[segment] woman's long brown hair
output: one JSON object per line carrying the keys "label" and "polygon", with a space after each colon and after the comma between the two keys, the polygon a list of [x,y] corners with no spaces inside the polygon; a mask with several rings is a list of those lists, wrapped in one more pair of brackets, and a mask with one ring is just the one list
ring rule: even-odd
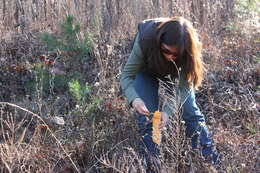
{"label": "woman's long brown hair", "polygon": [[[204,75],[205,69],[204,64],[202,60],[202,52],[201,54],[202,49],[202,45],[200,41],[199,40],[197,32],[190,22],[186,19],[182,17],[173,17],[161,23],[157,28],[159,30],[163,30],[164,27],[167,23],[172,22],[178,22],[183,29],[184,33],[185,40],[183,46],[182,44],[181,49],[183,49],[182,57],[180,58],[185,58],[185,61],[182,61],[186,64],[182,64],[183,67],[185,71],[186,76],[186,80],[188,81],[190,87],[197,89],[201,85]],[[159,33],[158,40],[159,40],[161,35]]]}

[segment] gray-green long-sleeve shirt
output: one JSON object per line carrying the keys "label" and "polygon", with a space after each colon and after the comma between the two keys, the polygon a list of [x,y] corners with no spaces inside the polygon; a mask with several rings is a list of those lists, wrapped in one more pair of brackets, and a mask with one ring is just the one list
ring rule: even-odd
{"label": "gray-green long-sleeve shirt", "polygon": [[[121,75],[120,84],[124,94],[126,97],[129,104],[131,105],[132,101],[137,98],[140,98],[134,87],[134,82],[136,74],[141,71],[141,69],[144,65],[145,60],[145,56],[144,56],[139,43],[138,41],[139,39],[139,34],[137,34],[133,48],[125,66],[123,70]],[[190,90],[187,81],[183,80],[183,75],[184,74],[180,73],[180,78],[179,89],[178,91],[181,97],[180,98],[180,104],[181,106],[184,102]],[[168,113],[170,115],[172,114],[172,110],[170,102],[172,101],[168,100],[164,107],[162,108],[164,112]]]}
{"label": "gray-green long-sleeve shirt", "polygon": [[136,75],[141,69],[144,63],[144,56],[138,42],[139,36],[139,34],[137,34],[135,43],[134,44],[133,48],[125,66],[122,72],[120,83],[120,84],[125,95],[129,103],[130,105],[134,99],[139,97],[133,85],[134,80]]}

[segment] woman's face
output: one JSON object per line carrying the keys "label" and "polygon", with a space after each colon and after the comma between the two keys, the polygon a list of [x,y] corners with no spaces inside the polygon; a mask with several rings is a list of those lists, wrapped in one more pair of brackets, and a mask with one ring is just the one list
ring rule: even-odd
{"label": "woman's face", "polygon": [[178,55],[178,47],[176,46],[170,46],[163,43],[161,45],[161,49],[162,53],[167,61],[172,61],[176,60],[176,59]]}

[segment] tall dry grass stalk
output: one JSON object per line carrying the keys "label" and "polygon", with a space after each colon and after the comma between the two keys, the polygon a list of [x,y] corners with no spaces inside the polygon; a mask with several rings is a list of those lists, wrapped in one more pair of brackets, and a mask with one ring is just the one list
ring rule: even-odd
{"label": "tall dry grass stalk", "polygon": [[168,116],[170,116],[170,120],[165,131],[163,131],[164,137],[164,143],[161,147],[161,151],[163,157],[161,161],[164,166],[165,172],[176,172],[189,171],[193,170],[193,158],[191,156],[192,151],[190,145],[190,140],[185,135],[185,124],[182,118],[182,111],[183,113],[182,107],[184,103],[188,96],[181,96],[181,89],[183,90],[186,88],[179,88],[185,86],[180,86],[181,79],[180,72],[176,65],[174,61],[173,62],[177,70],[178,74],[176,79],[172,79],[169,75],[165,81],[159,79],[159,95],[160,99],[159,104],[162,108],[167,105],[171,108],[172,114]]}

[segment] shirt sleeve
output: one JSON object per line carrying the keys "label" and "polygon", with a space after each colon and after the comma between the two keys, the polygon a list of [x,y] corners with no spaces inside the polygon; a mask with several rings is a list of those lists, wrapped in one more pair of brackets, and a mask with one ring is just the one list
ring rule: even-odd
{"label": "shirt sleeve", "polygon": [[123,69],[120,80],[120,84],[124,94],[126,97],[129,104],[131,105],[133,100],[136,98],[140,98],[139,97],[134,87],[133,83],[136,75],[140,70],[143,65],[144,61],[144,56],[141,50],[139,42],[138,43],[139,38],[139,34],[137,34],[134,44],[133,48],[129,57],[126,64]]}

